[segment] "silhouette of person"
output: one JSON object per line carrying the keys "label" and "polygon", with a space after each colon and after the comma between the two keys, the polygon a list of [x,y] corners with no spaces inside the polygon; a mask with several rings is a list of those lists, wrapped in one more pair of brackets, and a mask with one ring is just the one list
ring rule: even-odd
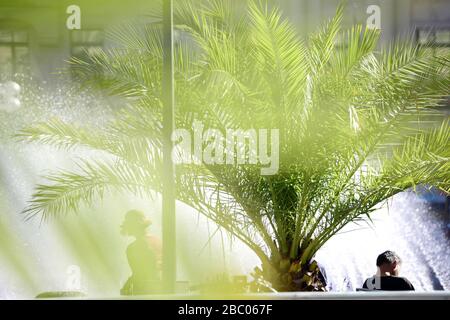
{"label": "silhouette of person", "polygon": [[378,274],[370,278],[366,279],[363,285],[363,289],[372,290],[387,290],[392,291],[415,290],[413,286],[408,279],[399,276],[400,269],[401,265],[401,259],[395,252],[391,251],[386,251],[382,253],[377,257],[376,264],[378,268]]}
{"label": "silhouette of person", "polygon": [[130,236],[136,238],[127,248],[126,253],[128,261],[132,274],[128,279],[121,290],[121,295],[132,295],[149,294],[158,292],[160,279],[161,261],[161,244],[159,239],[155,236],[149,234],[147,230],[151,224],[151,220],[146,217],[143,212],[136,210],[131,210],[126,213],[125,218],[121,226],[121,234],[125,236]]}

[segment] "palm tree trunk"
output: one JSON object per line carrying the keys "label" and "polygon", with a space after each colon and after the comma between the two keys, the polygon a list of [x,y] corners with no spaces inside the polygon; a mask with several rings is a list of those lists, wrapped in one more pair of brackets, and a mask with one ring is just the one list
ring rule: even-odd
{"label": "palm tree trunk", "polygon": [[[269,265],[263,265],[263,270],[261,270],[261,275],[264,279],[266,283],[270,283],[270,287],[279,292],[308,291],[322,292],[327,291],[326,286],[326,279],[324,273],[320,268],[316,261],[309,262],[303,266],[300,263],[300,258],[293,260],[286,258],[276,263],[272,263]],[[258,291],[268,291],[260,287]]]}

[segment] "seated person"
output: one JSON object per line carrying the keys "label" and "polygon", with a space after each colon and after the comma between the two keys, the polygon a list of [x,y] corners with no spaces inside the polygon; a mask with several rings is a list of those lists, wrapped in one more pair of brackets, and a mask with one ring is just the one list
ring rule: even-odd
{"label": "seated person", "polygon": [[412,284],[405,278],[398,276],[400,271],[401,261],[400,257],[393,251],[385,251],[379,255],[377,259],[376,264],[378,268],[378,274],[370,278],[366,279],[363,285],[363,289],[374,290],[385,290],[394,291],[415,290]]}

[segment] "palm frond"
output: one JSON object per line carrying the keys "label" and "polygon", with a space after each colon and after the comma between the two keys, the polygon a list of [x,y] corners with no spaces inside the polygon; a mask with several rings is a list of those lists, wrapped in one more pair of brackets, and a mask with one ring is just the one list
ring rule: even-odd
{"label": "palm frond", "polygon": [[64,171],[46,176],[47,184],[41,184],[37,186],[29,205],[23,212],[28,220],[38,214],[44,220],[54,216],[58,216],[66,214],[70,212],[77,212],[82,204],[92,205],[98,200],[103,198],[107,192],[118,191],[127,191],[144,196],[149,196],[153,188],[157,185],[155,175],[152,176],[148,173],[157,171],[142,170],[142,168],[121,162],[110,163],[94,161],[81,161],[78,165],[78,172]]}

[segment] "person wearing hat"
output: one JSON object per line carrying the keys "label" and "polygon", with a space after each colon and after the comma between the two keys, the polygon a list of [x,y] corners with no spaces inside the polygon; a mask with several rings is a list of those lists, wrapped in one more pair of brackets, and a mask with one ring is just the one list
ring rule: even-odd
{"label": "person wearing hat", "polygon": [[161,244],[158,238],[148,233],[147,229],[151,224],[151,220],[146,217],[143,212],[136,210],[130,210],[125,215],[125,219],[121,226],[121,235],[134,237],[135,239],[127,248],[126,252],[129,266],[130,266],[132,273],[121,290],[121,295],[130,295],[149,294],[158,292],[160,280],[161,262]]}

